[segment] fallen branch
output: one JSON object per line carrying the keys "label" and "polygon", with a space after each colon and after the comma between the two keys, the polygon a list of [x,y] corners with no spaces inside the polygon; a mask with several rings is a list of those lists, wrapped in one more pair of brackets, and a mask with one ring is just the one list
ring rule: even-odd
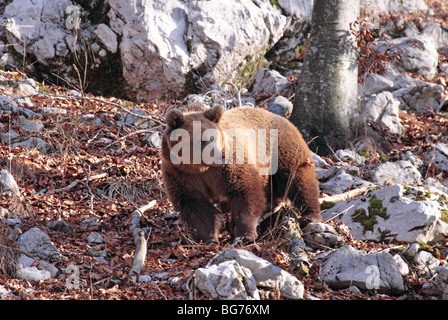
{"label": "fallen branch", "polygon": [[134,242],[136,246],[135,254],[133,264],[129,272],[129,276],[134,276],[139,275],[144,265],[145,260],[147,251],[147,243],[144,232],[140,227],[140,219],[144,212],[149,209],[153,207],[157,202],[156,200],[152,200],[147,204],[137,209],[132,213],[132,217],[130,223],[130,231],[134,239]]}
{"label": "fallen branch", "polygon": [[322,198],[318,199],[321,204],[325,202],[336,202],[345,201],[355,197],[356,196],[364,194],[369,190],[367,187],[362,187],[360,188],[354,189],[341,194],[339,194],[332,196]]}
{"label": "fallen branch", "polygon": [[141,230],[138,234],[136,238],[134,238],[134,242],[136,243],[136,247],[135,254],[132,267],[129,272],[130,277],[131,276],[140,274],[145,262],[147,250],[147,242],[145,238],[145,234],[143,230]]}
{"label": "fallen branch", "polygon": [[107,149],[111,146],[133,135],[143,133],[158,131],[158,129],[162,128],[164,126],[159,125],[148,129],[143,129],[132,132],[122,137],[117,139],[117,140],[110,143],[101,150],[103,151]]}
{"label": "fallen branch", "polygon": [[82,179],[77,179],[75,180],[67,186],[62,188],[51,190],[48,191],[47,194],[53,194],[55,193],[67,191],[75,187],[78,183],[87,181],[91,181],[106,177],[107,175],[107,173],[103,173],[89,177],[86,177]]}

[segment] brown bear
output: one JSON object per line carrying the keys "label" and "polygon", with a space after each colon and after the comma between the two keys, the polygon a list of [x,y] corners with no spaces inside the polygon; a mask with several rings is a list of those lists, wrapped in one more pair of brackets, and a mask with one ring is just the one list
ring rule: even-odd
{"label": "brown bear", "polygon": [[162,139],[162,164],[163,180],[169,199],[193,234],[196,241],[217,242],[220,229],[220,208],[227,208],[231,210],[233,236],[242,237],[249,241],[255,241],[257,237],[257,226],[262,215],[268,210],[282,201],[289,199],[297,208],[303,210],[303,215],[309,221],[316,222],[320,221],[319,186],[311,153],[301,134],[289,120],[260,108],[242,107],[225,111],[221,105],[207,109],[201,106],[191,106],[182,111],[176,109],[169,112],[166,116],[167,128]]}

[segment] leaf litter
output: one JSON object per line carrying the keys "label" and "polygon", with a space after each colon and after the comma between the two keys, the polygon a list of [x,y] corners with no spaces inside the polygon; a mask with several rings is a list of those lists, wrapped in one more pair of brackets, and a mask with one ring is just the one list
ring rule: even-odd
{"label": "leaf litter", "polygon": [[[17,181],[21,195],[20,199],[0,195],[0,208],[7,209],[8,216],[21,218],[23,231],[37,226],[48,235],[65,260],[54,264],[61,272],[54,278],[39,282],[14,279],[17,253],[16,244],[8,238],[13,228],[8,225],[0,225],[0,257],[9,258],[0,260],[0,285],[20,299],[132,299],[207,299],[204,295],[186,285],[196,268],[203,267],[220,250],[233,244],[228,231],[223,230],[219,245],[204,246],[190,239],[168,200],[162,183],[160,150],[141,142],[148,132],[164,132],[164,112],[180,101],[157,101],[153,103],[135,103],[120,99],[86,95],[81,97],[73,96],[63,87],[39,84],[40,93],[29,97],[35,107],[28,108],[39,113],[42,107],[60,108],[66,112],[58,114],[43,114],[43,119],[31,118],[44,124],[44,131],[31,134],[48,142],[47,152],[41,152],[20,147],[12,148],[10,144],[0,144],[0,166],[9,170]],[[260,235],[260,241],[255,244],[235,246],[248,250],[296,275],[304,284],[307,294],[324,300],[397,299],[387,295],[356,294],[345,290],[334,290],[318,277],[319,266],[314,260],[323,250],[308,252],[311,265],[308,276],[300,277],[291,267],[288,243],[275,227]],[[394,147],[386,156],[392,159],[409,150],[421,158],[439,142],[445,142],[448,135],[448,118],[443,109],[439,114],[429,113],[424,114],[400,113],[400,120],[407,134],[402,138],[383,131],[381,135]],[[140,225],[146,232],[148,250],[142,274],[151,276],[148,282],[133,282],[128,277],[135,251],[134,240],[128,229],[134,209],[154,199],[157,204],[141,216]],[[326,222],[333,226],[346,243],[358,249],[375,252],[392,248],[394,244],[354,240],[344,224],[337,222]],[[121,118],[135,107],[146,112],[146,125],[143,129],[119,123]],[[0,134],[13,130],[22,135],[28,135],[12,122],[19,119],[17,114],[5,114],[0,115]],[[423,299],[421,288],[426,280],[409,274],[405,279],[409,294],[416,299]],[[64,233],[48,229],[46,222],[60,219],[68,223],[71,231]],[[87,243],[86,238],[92,232],[99,232],[104,240],[104,245],[96,246]],[[0,71],[8,83],[25,77],[18,72]],[[442,171],[429,167],[425,176],[447,178]],[[263,299],[281,299],[278,292],[261,290]],[[76,287],[70,285],[73,267],[79,271],[79,282]],[[23,93],[6,87],[2,95],[14,97]],[[270,95],[256,95],[255,98],[258,104],[269,99]],[[438,75],[433,82],[445,84],[448,79]],[[87,219],[93,219],[99,223],[81,224]],[[440,61],[448,61],[447,55],[440,54]],[[223,225],[228,224],[229,217],[224,216]],[[367,160],[373,162],[378,161],[376,156]]]}

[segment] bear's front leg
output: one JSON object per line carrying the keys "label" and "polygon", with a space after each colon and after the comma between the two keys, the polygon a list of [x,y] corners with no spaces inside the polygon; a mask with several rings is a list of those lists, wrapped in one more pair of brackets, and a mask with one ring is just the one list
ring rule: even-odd
{"label": "bear's front leg", "polygon": [[266,208],[266,196],[264,192],[262,184],[258,181],[252,181],[252,183],[241,188],[237,188],[235,192],[230,197],[230,201],[232,216],[232,226],[234,237],[243,237],[246,241],[253,242],[257,239],[257,227],[261,217]]}
{"label": "bear's front leg", "polygon": [[198,242],[202,241],[207,244],[212,243],[219,243],[218,238],[220,227],[219,211],[209,202],[205,200],[192,199],[184,198],[176,204],[173,203],[176,209],[180,211],[180,217],[187,225],[192,235],[194,240]]}
{"label": "bear's front leg", "polygon": [[234,237],[240,237],[249,242],[254,242],[258,236],[257,232],[257,228],[261,214],[258,214],[259,210],[250,203],[246,199],[242,197],[243,198],[236,198],[232,200],[232,210],[231,208],[232,216],[232,225],[233,233]]}

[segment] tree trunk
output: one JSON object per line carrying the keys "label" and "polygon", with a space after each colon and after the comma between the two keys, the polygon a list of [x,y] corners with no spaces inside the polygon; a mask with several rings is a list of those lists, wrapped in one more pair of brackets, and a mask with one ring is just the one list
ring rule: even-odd
{"label": "tree trunk", "polygon": [[332,150],[343,148],[354,139],[360,123],[358,103],[358,55],[355,38],[350,32],[349,24],[354,22],[359,16],[360,8],[359,0],[315,0],[312,16],[312,23],[309,46],[306,55],[302,72],[299,78],[293,110],[290,119],[303,134],[305,141],[310,142],[311,150],[323,155],[329,154]]}

